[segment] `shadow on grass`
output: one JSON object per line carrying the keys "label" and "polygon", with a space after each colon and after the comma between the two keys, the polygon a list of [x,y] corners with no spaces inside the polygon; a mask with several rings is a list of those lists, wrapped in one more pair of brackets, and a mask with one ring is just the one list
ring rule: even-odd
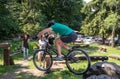
{"label": "shadow on grass", "polygon": [[10,66],[6,67],[0,66],[0,72],[2,72],[2,74],[0,74],[0,79],[82,79],[82,76],[80,75],[75,75],[70,72],[67,70],[62,71],[60,70],[53,70],[55,71],[50,73],[44,74],[44,73],[39,71],[35,69],[31,69],[27,66],[15,65],[14,66]]}
{"label": "shadow on grass", "polygon": [[17,65],[4,66],[0,65],[0,79],[38,79],[38,77],[33,75],[32,70],[28,68],[30,67],[28,66],[23,66],[20,64],[15,64]]}
{"label": "shadow on grass", "polygon": [[99,47],[98,46],[90,45],[88,47],[80,48],[86,51],[89,55],[94,53],[98,51]]}
{"label": "shadow on grass", "polygon": [[0,76],[7,72],[11,71],[15,69],[20,68],[20,66],[19,65],[15,65],[7,66],[0,65]]}
{"label": "shadow on grass", "polygon": [[73,74],[67,70],[63,70],[65,71],[55,71],[52,73],[47,74],[43,77],[38,77],[41,79],[49,79],[47,78],[52,79],[82,79],[82,75],[77,75]]}

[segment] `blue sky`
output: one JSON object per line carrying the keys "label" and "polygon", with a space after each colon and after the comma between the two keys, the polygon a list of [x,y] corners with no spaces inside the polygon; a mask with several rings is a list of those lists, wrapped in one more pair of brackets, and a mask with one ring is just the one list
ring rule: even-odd
{"label": "blue sky", "polygon": [[88,3],[88,2],[92,0],[83,0]]}

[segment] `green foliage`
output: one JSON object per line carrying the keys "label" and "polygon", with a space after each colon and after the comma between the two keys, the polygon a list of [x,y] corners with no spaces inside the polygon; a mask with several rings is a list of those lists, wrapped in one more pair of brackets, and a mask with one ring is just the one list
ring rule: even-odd
{"label": "green foliage", "polygon": [[2,4],[0,6],[0,28],[1,26],[0,33],[0,39],[2,39],[6,38],[12,34],[19,32],[19,27],[18,27],[16,22],[14,18],[11,16],[9,10],[4,6],[6,5]]}
{"label": "green foliage", "polygon": [[118,19],[117,14],[111,13],[113,14],[109,14],[107,18],[105,20],[105,26],[109,29],[110,27],[112,31],[112,29],[111,27],[113,27],[114,26],[115,28],[118,22]]}
{"label": "green foliage", "polygon": [[[82,32],[87,35],[95,35],[105,37],[111,36],[111,34],[113,39],[115,35],[119,35],[119,33],[117,32],[120,27],[119,28],[120,16],[120,1],[118,0],[94,0],[90,2],[83,7],[82,10],[83,13],[87,15],[86,16],[83,22],[82,28]],[[88,30],[86,32],[86,29],[90,29]]]}
{"label": "green foliage", "polygon": [[42,14],[45,14],[43,15],[47,16],[47,20],[49,20],[53,19],[58,22],[64,23],[77,30],[81,30],[80,29],[82,18],[80,11],[81,7],[82,9],[83,4],[82,0],[63,0],[65,1],[59,0],[51,0],[43,1],[45,0],[40,0],[41,4],[40,2],[40,7]]}
{"label": "green foliage", "polygon": [[0,27],[4,27],[4,28],[0,30],[0,35],[4,35],[5,36],[9,34],[9,37],[12,34],[18,34],[22,32],[26,33],[30,35],[35,35],[41,30],[46,27],[49,20],[54,19],[55,21],[63,23],[68,25],[74,29],[79,31],[82,24],[82,15],[80,11],[80,10],[83,6],[83,1],[81,0],[4,0],[0,0],[0,23],[2,26]]}

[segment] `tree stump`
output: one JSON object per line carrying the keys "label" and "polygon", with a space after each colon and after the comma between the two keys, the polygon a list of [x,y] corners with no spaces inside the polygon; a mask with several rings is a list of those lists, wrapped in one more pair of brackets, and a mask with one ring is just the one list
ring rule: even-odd
{"label": "tree stump", "polygon": [[3,58],[4,62],[3,65],[6,66],[10,65],[14,65],[14,63],[12,57],[9,56],[10,48],[10,44],[8,43],[0,43],[0,48],[3,48],[4,49]]}
{"label": "tree stump", "polygon": [[102,46],[101,48],[100,46],[98,52],[105,53],[107,52],[107,48]]}

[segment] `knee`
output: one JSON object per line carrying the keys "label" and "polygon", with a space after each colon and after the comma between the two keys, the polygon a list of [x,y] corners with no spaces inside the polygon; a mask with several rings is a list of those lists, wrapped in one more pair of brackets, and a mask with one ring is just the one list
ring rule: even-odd
{"label": "knee", "polygon": [[61,40],[60,39],[56,39],[55,44],[57,45],[61,45]]}
{"label": "knee", "polygon": [[56,40],[55,44],[58,45],[60,45],[60,42]]}

